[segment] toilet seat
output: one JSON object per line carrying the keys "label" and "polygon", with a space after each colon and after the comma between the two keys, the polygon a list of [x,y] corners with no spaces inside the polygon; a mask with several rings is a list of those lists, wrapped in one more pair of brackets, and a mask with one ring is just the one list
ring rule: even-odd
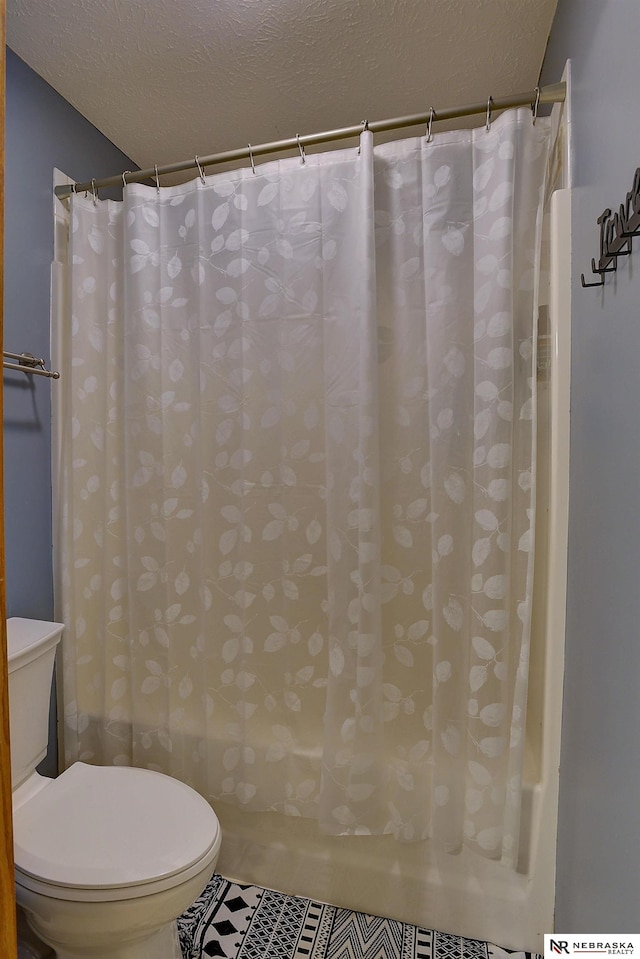
{"label": "toilet seat", "polygon": [[112,901],[154,894],[182,883],[215,859],[220,846],[221,832],[217,817],[207,802],[190,787],[168,776],[148,770],[128,767],[99,767],[77,762],[14,811],[14,849],[16,880],[20,885],[54,898],[82,901]]}

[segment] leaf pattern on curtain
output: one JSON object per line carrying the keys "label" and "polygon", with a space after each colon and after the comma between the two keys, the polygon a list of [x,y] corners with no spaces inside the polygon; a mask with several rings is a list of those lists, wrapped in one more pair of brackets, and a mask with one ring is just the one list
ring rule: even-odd
{"label": "leaf pattern on curtain", "polygon": [[316,818],[324,831],[336,834],[390,833],[402,840],[435,839],[454,852],[466,843],[483,855],[514,862],[517,848],[532,584],[535,474],[535,320],[541,202],[548,146],[548,123],[523,110],[506,113],[487,130],[460,131],[373,147],[370,133],[363,134],[361,148],[277,162],[162,189],[130,184],[121,203],[72,197],[69,245],[69,318],[58,333],[64,358],[61,474],[63,530],[57,549],[62,585],[56,604],[64,622],[64,761],[133,764],[158,769],[189,782],[211,801]]}

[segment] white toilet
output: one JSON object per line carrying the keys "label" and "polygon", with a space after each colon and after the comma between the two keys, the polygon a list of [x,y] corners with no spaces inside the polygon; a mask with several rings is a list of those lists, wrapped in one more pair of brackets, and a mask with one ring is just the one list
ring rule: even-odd
{"label": "white toilet", "polygon": [[221,842],[220,824],[208,803],[191,788],[168,776],[148,770],[125,767],[99,767],[77,762],[55,779],[47,779],[35,772],[47,749],[49,700],[55,651],[62,634],[63,625],[17,618],[7,620],[16,897],[36,935],[55,949],[58,959],[181,959],[175,919],[198,897],[214,871]]}

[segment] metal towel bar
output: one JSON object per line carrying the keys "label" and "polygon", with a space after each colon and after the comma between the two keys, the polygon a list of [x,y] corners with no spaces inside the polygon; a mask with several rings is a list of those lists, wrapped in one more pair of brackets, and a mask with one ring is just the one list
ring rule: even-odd
{"label": "metal towel bar", "polygon": [[[60,377],[60,372],[45,369],[45,359],[35,357],[31,354],[26,352],[19,354],[3,351],[3,368],[18,371],[30,375],[38,375],[56,379]],[[9,362],[4,358],[9,358],[9,360],[15,360],[18,362]]]}

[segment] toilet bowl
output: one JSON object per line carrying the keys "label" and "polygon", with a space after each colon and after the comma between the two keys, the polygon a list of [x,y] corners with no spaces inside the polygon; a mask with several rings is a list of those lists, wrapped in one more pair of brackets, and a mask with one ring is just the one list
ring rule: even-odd
{"label": "toilet bowl", "polygon": [[[175,919],[198,897],[214,871],[221,842],[220,824],[209,804],[190,787],[159,772],[127,767],[99,767],[77,762],[55,779],[42,778],[34,769],[46,748],[46,711],[37,708],[36,684],[49,690],[55,649],[63,628],[58,624],[12,619],[7,622],[12,756],[14,840],[16,898],[34,932],[55,950],[58,959],[181,959]],[[35,726],[44,721],[44,728],[36,735]]]}

